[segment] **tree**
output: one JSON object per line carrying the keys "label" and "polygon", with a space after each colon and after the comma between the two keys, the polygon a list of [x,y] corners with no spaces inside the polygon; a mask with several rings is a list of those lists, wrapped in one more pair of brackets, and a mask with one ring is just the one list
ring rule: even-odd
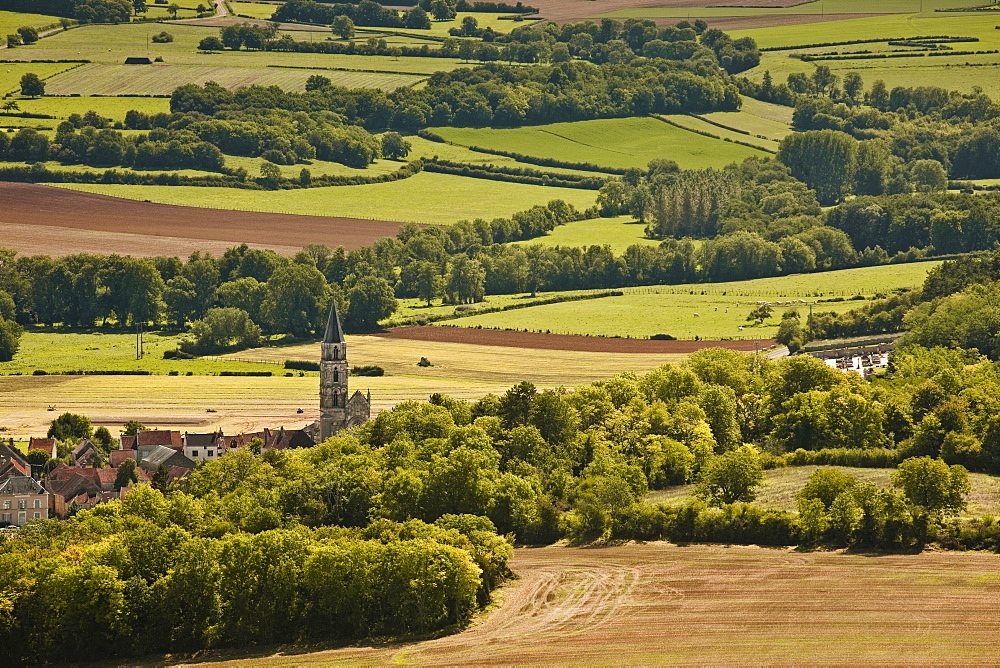
{"label": "tree", "polygon": [[738,448],[714,457],[708,463],[701,473],[696,493],[713,505],[734,503],[738,501],[749,502],[756,498],[756,490],[764,481],[763,469],[758,452],[753,446],[744,445]]}
{"label": "tree", "polygon": [[22,26],[17,29],[17,32],[23,44],[31,44],[38,41],[38,34],[35,28],[28,26]]}
{"label": "tree", "polygon": [[330,85],[331,85],[331,80],[327,77],[320,75],[312,75],[306,80],[305,89],[307,91],[319,90]]}
{"label": "tree", "polygon": [[457,13],[453,5],[446,0],[432,0],[430,7],[430,11],[435,20],[442,21],[451,19],[455,17]]}
{"label": "tree", "polygon": [[203,51],[220,51],[224,49],[224,45],[221,39],[216,36],[210,36],[202,39],[199,43],[198,48]]}
{"label": "tree", "polygon": [[161,463],[152,477],[151,483],[154,488],[161,491],[166,491],[170,479],[168,470],[165,464]]}
{"label": "tree", "polygon": [[856,161],[857,141],[847,133],[831,130],[819,130],[793,133],[781,141],[777,157],[780,162],[789,167],[793,175],[815,190],[817,198],[822,204],[835,204],[847,193],[853,183]]}
{"label": "tree", "polygon": [[392,315],[395,311],[398,304],[392,289],[386,280],[377,276],[367,276],[359,280],[348,294],[349,305],[347,311],[344,325],[349,331],[358,332],[369,332],[377,329],[379,321]]}
{"label": "tree", "polygon": [[126,436],[135,436],[138,432],[146,429],[146,426],[142,423],[136,420],[128,420],[123,425],[123,429],[122,434]]}
{"label": "tree", "polygon": [[0,290],[0,362],[10,361],[19,349],[20,339],[23,333],[21,326],[14,320],[16,309],[13,299],[7,292]]}
{"label": "tree", "polygon": [[143,13],[147,12],[147,4],[146,0],[132,0],[133,6],[133,10],[136,14]]}
{"label": "tree", "polygon": [[106,454],[110,453],[114,442],[110,432],[105,426],[101,426],[94,431],[93,440],[96,445]]}
{"label": "tree", "polygon": [[432,300],[438,297],[442,294],[444,287],[444,279],[435,263],[428,261],[420,261],[416,269],[416,291],[419,298],[427,302],[427,306],[431,306]]}
{"label": "tree", "polygon": [[857,478],[832,468],[818,468],[810,477],[806,484],[797,495],[800,502],[808,500],[819,500],[825,509],[829,509],[833,504],[835,499],[843,493],[854,489],[858,482]]}
{"label": "tree", "polygon": [[303,337],[325,322],[324,318],[329,302],[329,290],[325,279],[316,267],[295,263],[277,268],[266,283],[266,296],[261,304],[261,317],[276,332],[284,332]]}
{"label": "tree", "polygon": [[334,18],[331,27],[333,33],[346,40],[355,37],[355,23],[349,16],[343,15],[339,15]]}
{"label": "tree", "polygon": [[50,453],[44,450],[37,448],[28,450],[26,457],[31,468],[31,475],[37,478],[45,472],[48,467],[51,457]]}
{"label": "tree", "polygon": [[937,160],[926,159],[913,161],[909,166],[910,179],[918,192],[933,192],[946,190],[948,186],[947,174],[943,165]]}
{"label": "tree", "polygon": [[382,154],[385,158],[394,159],[405,159],[411,150],[411,144],[396,132],[387,132],[382,137]]}
{"label": "tree", "polygon": [[405,27],[411,29],[430,29],[431,25],[430,17],[422,7],[416,6],[406,14]]}
{"label": "tree", "polygon": [[766,303],[756,306],[748,315],[746,319],[747,322],[757,321],[757,324],[763,324],[764,320],[770,317],[772,313],[772,309],[770,305]]}
{"label": "tree", "polygon": [[93,435],[90,419],[84,416],[67,412],[61,415],[52,421],[46,437],[62,440],[77,440],[89,438]]}
{"label": "tree", "polygon": [[45,84],[36,73],[24,73],[20,80],[21,94],[26,97],[39,97],[45,94]]}
{"label": "tree", "polygon": [[0,106],[0,110],[6,113],[16,113],[20,111],[19,103],[15,100],[10,100],[1,105]]}
{"label": "tree", "polygon": [[902,489],[905,496],[912,504],[921,508],[930,516],[937,516],[957,513],[966,507],[965,497],[971,490],[967,471],[963,466],[957,465],[948,466],[943,460],[924,456],[909,458],[900,463],[892,478],[893,485]]}
{"label": "tree", "polygon": [[227,308],[212,308],[208,310],[203,318],[193,323],[191,330],[195,338],[195,345],[199,351],[212,352],[228,349],[233,347],[246,348],[256,345],[260,341],[261,329],[250,318],[246,311],[237,308],[229,307]]}
{"label": "tree", "polygon": [[168,13],[170,14],[173,19],[176,19],[178,13],[180,9],[179,5],[175,3],[171,3],[167,8]]}
{"label": "tree", "polygon": [[260,169],[262,185],[273,190],[278,189],[281,179],[281,171],[278,165],[266,160],[261,165]]}
{"label": "tree", "polygon": [[138,482],[138,476],[136,473],[136,460],[129,458],[120,463],[117,469],[117,473],[114,485],[115,490],[119,491],[124,487],[128,487]]}

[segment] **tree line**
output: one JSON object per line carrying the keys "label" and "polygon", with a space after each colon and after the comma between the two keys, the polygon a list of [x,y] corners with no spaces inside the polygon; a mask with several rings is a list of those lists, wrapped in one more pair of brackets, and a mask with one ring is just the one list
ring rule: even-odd
{"label": "tree line", "polygon": [[[718,71],[697,72],[688,64],[657,60],[639,66],[569,62],[553,66],[538,65],[513,69],[497,66],[485,66],[435,73],[422,89],[403,88],[389,93],[371,89],[348,89],[331,85],[300,93],[286,92],[274,87],[253,86],[230,91],[219,87],[187,85],[176,90],[171,99],[171,110],[176,113],[195,111],[211,116],[221,111],[231,112],[258,109],[281,109],[293,112],[334,112],[370,131],[393,129],[412,131],[433,125],[474,126],[502,125],[506,126],[687,111],[709,111],[739,108],[737,87],[724,81]],[[633,94],[621,97],[615,91],[627,87]]]}

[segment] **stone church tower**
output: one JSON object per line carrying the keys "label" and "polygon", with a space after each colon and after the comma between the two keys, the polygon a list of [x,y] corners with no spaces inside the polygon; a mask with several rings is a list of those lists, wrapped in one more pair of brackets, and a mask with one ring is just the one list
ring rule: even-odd
{"label": "stone church tower", "polygon": [[335,303],[331,303],[327,326],[321,347],[320,378],[320,436],[324,440],[346,428],[362,424],[370,419],[370,396],[357,391],[352,395],[348,395],[348,382],[349,368],[347,359],[346,344]]}

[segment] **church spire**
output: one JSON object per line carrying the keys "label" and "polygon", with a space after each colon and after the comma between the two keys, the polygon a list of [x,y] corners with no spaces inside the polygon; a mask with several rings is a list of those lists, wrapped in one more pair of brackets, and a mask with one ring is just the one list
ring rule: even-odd
{"label": "church spire", "polygon": [[331,305],[323,343],[344,343],[344,339],[335,300],[331,300]]}

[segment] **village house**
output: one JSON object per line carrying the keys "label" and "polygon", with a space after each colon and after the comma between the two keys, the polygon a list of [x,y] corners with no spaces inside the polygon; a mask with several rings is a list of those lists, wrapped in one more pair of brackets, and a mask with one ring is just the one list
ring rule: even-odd
{"label": "village house", "polygon": [[50,517],[51,495],[35,480],[27,476],[14,476],[0,482],[0,524],[21,526],[33,519],[46,519]]}
{"label": "village house", "polygon": [[0,480],[11,477],[31,475],[31,468],[25,456],[13,444],[13,440],[8,443],[0,440]]}

